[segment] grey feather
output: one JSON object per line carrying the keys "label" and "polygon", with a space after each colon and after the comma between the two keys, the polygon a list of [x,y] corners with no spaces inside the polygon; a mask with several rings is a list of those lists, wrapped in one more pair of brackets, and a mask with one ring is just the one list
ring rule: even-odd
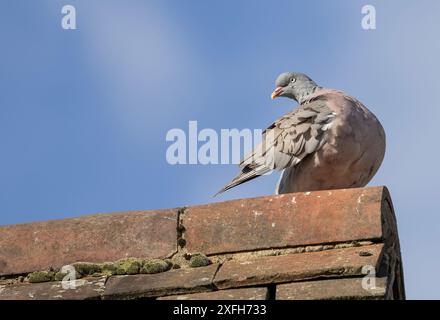
{"label": "grey feather", "polygon": [[239,165],[241,172],[229,183],[216,194],[221,193],[240,184],[248,181],[272,170],[283,170],[291,166],[295,166],[304,158],[309,154],[313,153],[321,146],[324,132],[323,126],[332,120],[328,117],[333,113],[324,100],[317,100],[301,105],[277,120],[263,132],[263,141],[251,152],[245,156]]}

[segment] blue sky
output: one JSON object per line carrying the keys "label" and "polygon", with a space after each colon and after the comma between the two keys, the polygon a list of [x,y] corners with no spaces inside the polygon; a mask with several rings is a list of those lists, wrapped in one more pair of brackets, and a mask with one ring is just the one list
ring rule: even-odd
{"label": "blue sky", "polygon": [[[305,72],[321,85],[344,90],[360,99],[379,117],[387,133],[387,151],[383,165],[370,185],[386,185],[390,189],[398,220],[408,298],[440,298],[436,273],[440,266],[437,247],[440,231],[437,205],[439,172],[438,130],[440,81],[438,77],[440,44],[438,40],[440,1],[354,1],[350,0],[328,1],[204,1],[200,0],[102,1],[34,1],[2,1],[0,13],[0,35],[2,42],[0,53],[0,146],[0,225],[69,217],[93,213],[171,207],[212,202],[212,195],[238,170],[232,165],[186,165],[170,166],[166,161],[166,132],[173,127],[187,130],[189,120],[197,120],[200,128],[263,128],[296,105],[286,100],[271,101],[269,97],[277,74],[288,70]],[[269,194],[273,192],[278,175],[270,175],[232,190],[215,200],[223,200]],[[374,4],[377,11],[377,30],[367,32],[361,28],[361,7],[366,4]],[[62,30],[61,25],[61,7],[66,4],[75,5],[77,12],[77,30]]]}

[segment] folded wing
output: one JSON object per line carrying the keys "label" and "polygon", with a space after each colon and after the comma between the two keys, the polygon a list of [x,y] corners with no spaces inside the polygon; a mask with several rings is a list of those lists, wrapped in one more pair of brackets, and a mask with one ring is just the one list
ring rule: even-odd
{"label": "folded wing", "polygon": [[325,133],[329,127],[335,115],[328,106],[325,100],[316,100],[300,106],[277,120],[263,132],[262,141],[258,146],[243,158],[239,165],[240,169],[240,173],[229,183],[220,190],[218,194],[273,170],[282,170],[296,165],[309,154],[313,153],[321,147],[325,140]]}

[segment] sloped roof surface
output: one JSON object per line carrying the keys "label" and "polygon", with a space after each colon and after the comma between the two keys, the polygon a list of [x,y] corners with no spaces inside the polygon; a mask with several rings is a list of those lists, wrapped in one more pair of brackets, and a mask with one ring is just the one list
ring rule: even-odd
{"label": "sloped roof surface", "polygon": [[[405,299],[402,268],[396,221],[389,193],[385,187],[365,188],[309,192],[244,199],[183,208],[103,214],[61,220],[4,226],[0,227],[0,299],[134,299],[145,297],[164,299],[252,299]],[[77,280],[73,281],[60,270],[63,266],[72,267]]]}

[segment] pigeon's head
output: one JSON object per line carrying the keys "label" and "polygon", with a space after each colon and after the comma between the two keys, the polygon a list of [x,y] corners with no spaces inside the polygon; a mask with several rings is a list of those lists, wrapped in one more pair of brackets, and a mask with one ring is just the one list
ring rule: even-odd
{"label": "pigeon's head", "polygon": [[301,103],[302,100],[307,96],[315,92],[316,88],[321,88],[311,79],[306,75],[302,73],[292,72],[285,72],[278,76],[275,82],[276,88],[271,94],[271,98],[274,99],[278,97],[285,97],[293,99]]}

